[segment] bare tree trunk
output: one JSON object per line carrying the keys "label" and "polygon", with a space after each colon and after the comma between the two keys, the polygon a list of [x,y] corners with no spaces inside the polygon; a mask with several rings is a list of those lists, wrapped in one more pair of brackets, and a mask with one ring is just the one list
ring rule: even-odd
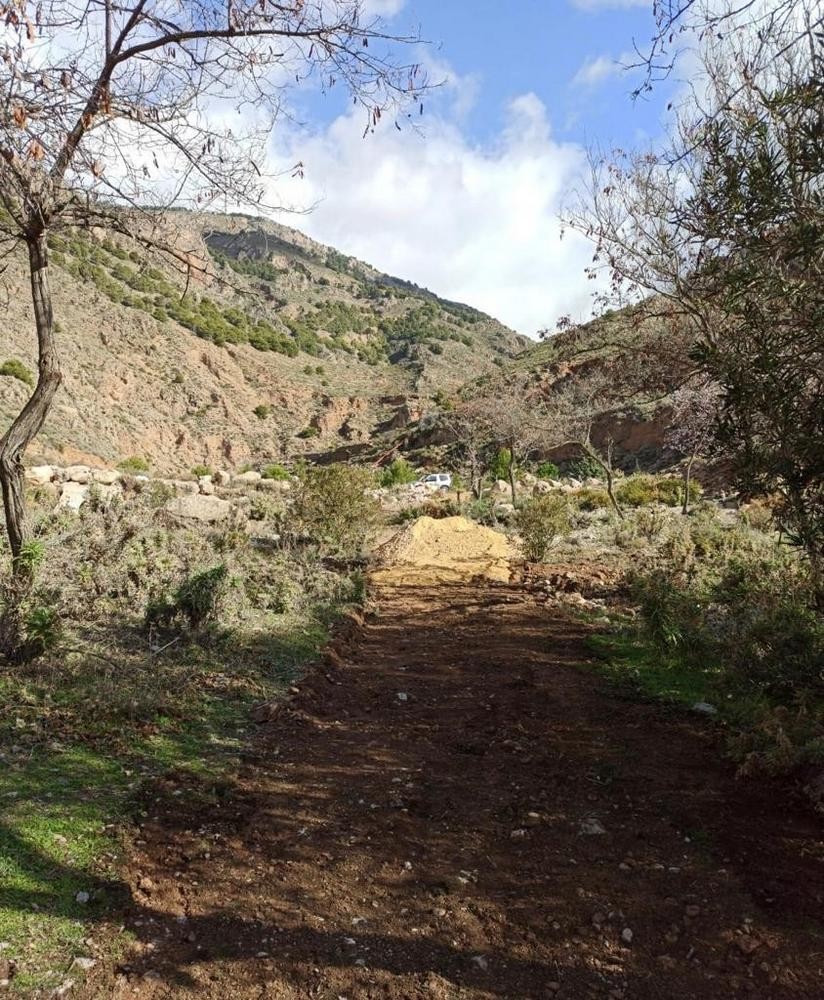
{"label": "bare tree trunk", "polygon": [[472,493],[476,500],[482,499],[482,473],[480,469],[480,464],[473,452],[470,462],[470,488]]}
{"label": "bare tree trunk", "polygon": [[689,458],[684,470],[684,494],[682,506],[682,514],[686,516],[689,512],[691,475],[691,471],[695,457],[694,453]]}
{"label": "bare tree trunk", "polygon": [[608,497],[619,519],[624,520],[625,516],[623,510],[617,500],[614,490],[614,472],[612,460],[612,441],[607,444],[607,456],[605,460],[588,439],[580,442],[580,445],[585,454],[598,463],[603,470],[606,478]]}
{"label": "bare tree trunk", "polygon": [[516,460],[515,443],[511,440],[509,449],[510,457],[508,472],[508,476],[511,493],[511,497],[512,505],[515,506],[516,502]]}
{"label": "bare tree trunk", "polygon": [[614,474],[610,465],[605,467],[607,482],[607,492],[612,505],[620,520],[624,520],[625,515],[617,500],[614,490]]}
{"label": "bare tree trunk", "polygon": [[27,447],[40,430],[49,411],[62,378],[54,338],[52,301],[48,275],[48,259],[45,233],[41,231],[27,240],[29,256],[31,292],[38,345],[38,379],[34,392],[0,441],[0,477],[7,530],[16,573],[21,569],[18,559],[27,536],[24,470],[22,458]]}

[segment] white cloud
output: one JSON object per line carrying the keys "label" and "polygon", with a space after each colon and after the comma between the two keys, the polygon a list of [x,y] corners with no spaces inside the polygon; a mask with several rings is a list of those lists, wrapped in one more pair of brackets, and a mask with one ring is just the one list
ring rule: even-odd
{"label": "white cloud", "polygon": [[367,15],[387,17],[391,17],[399,13],[406,5],[407,0],[367,0],[364,4],[364,13]]}
{"label": "white cloud", "polygon": [[622,9],[642,7],[651,7],[651,0],[572,0],[573,6],[579,9],[589,11],[618,8]]}
{"label": "white cloud", "polygon": [[574,86],[591,88],[597,86],[606,80],[626,73],[628,67],[638,62],[638,57],[626,51],[616,58],[608,55],[603,55],[586,60],[576,73],[572,80]]}
{"label": "white cloud", "polygon": [[391,124],[364,139],[362,119],[353,112],[340,117],[312,138],[295,132],[277,151],[282,159],[305,163],[305,179],[282,181],[277,190],[285,204],[318,204],[307,216],[282,220],[383,270],[489,312],[520,331],[532,335],[568,311],[581,319],[587,315],[591,289],[582,272],[592,250],[582,238],[569,234],[562,243],[557,215],[561,202],[583,167],[584,155],[579,146],[554,141],[544,105],[535,94],[523,94],[508,105],[506,126],[492,143],[483,147],[470,143],[455,123],[439,117],[424,119],[426,135],[407,129],[399,133]]}

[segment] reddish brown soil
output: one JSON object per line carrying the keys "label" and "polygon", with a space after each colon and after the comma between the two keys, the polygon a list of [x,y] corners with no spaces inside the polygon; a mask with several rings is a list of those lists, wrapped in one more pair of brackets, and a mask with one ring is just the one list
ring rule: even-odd
{"label": "reddish brown soil", "polygon": [[507,586],[484,585],[384,591],[375,613],[266,725],[234,784],[207,807],[170,791],[152,804],[132,861],[133,904],[126,921],[142,943],[120,968],[95,968],[83,994],[98,997],[322,998],[329,1000],[375,998],[623,998],[627,1000],[742,997],[824,998],[824,847],[816,821],[775,787],[736,780],[702,722],[658,707],[623,701],[593,673],[577,666],[587,659],[586,626],[558,618]]}

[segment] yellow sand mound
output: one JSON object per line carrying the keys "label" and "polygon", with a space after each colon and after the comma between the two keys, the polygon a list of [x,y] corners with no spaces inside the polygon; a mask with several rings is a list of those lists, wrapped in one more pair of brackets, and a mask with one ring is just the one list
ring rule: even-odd
{"label": "yellow sand mound", "polygon": [[510,576],[510,561],[515,553],[505,535],[461,517],[435,519],[424,516],[413,522],[375,551],[377,566],[372,575],[379,582],[392,583],[464,580],[480,577],[506,582]]}

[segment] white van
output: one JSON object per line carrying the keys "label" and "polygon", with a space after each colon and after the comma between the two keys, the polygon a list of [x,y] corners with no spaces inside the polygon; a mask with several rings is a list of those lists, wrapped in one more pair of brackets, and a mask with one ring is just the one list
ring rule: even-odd
{"label": "white van", "polygon": [[426,476],[415,485],[421,485],[428,489],[435,490],[447,490],[451,488],[452,484],[452,476],[448,473],[434,473]]}

